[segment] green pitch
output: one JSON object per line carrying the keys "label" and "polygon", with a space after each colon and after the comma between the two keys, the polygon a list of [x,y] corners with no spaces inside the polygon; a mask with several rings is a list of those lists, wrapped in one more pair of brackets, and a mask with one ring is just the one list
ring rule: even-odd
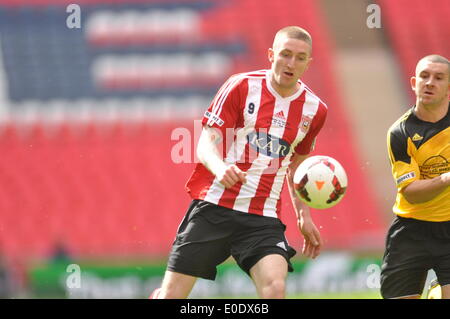
{"label": "green pitch", "polygon": [[[359,292],[339,293],[326,293],[306,294],[302,294],[288,295],[286,299],[381,299],[381,295],[380,295],[379,291],[376,290],[372,291]],[[258,296],[232,296],[234,297],[226,296],[215,296],[214,299],[256,299]]]}
{"label": "green pitch", "polygon": [[290,299],[381,299],[381,295],[380,295],[379,291],[369,291],[365,292],[361,292],[337,293],[310,294],[305,294],[291,295],[287,297]]}

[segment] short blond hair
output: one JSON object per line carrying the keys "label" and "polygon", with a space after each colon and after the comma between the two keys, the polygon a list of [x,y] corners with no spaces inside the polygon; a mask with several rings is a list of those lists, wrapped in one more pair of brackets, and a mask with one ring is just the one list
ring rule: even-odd
{"label": "short blond hair", "polygon": [[310,34],[304,29],[300,27],[296,26],[288,26],[279,30],[274,37],[273,46],[275,46],[276,41],[282,36],[287,36],[288,38],[292,38],[301,40],[309,44],[312,50],[312,38]]}
{"label": "short blond hair", "polygon": [[434,63],[439,63],[446,64],[449,77],[450,77],[450,64],[448,59],[440,55],[436,54],[431,54],[433,55],[428,55],[424,57],[419,60],[416,66],[416,74],[417,72],[417,68],[420,63],[424,61],[428,61]]}

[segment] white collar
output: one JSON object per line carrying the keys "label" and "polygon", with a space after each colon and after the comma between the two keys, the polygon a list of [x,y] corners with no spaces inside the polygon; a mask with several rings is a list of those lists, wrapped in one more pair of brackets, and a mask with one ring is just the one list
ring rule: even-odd
{"label": "white collar", "polygon": [[305,87],[304,83],[299,80],[298,81],[299,85],[300,83],[300,88],[293,94],[287,97],[283,97],[272,87],[271,82],[272,73],[270,69],[269,69],[266,74],[266,82],[268,89],[272,95],[278,99],[281,99],[287,101],[292,101],[296,99],[301,95],[305,88]]}

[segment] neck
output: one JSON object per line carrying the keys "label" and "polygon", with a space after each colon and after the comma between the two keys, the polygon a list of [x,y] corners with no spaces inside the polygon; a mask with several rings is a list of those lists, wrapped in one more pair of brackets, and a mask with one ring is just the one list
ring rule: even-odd
{"label": "neck", "polygon": [[291,87],[283,87],[278,84],[274,79],[273,74],[270,80],[270,82],[272,87],[281,97],[285,98],[291,96],[297,92],[300,88],[300,84],[297,82]]}
{"label": "neck", "polygon": [[416,101],[416,105],[414,109],[416,116],[420,119],[424,121],[431,122],[437,122],[446,116],[447,112],[448,114],[449,105],[448,101],[444,101],[444,103],[438,104],[429,105],[425,105],[421,103],[418,101]]}

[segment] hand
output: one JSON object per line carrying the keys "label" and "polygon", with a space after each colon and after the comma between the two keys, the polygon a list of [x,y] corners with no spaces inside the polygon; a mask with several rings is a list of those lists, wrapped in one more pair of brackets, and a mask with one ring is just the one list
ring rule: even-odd
{"label": "hand", "polygon": [[246,179],[247,173],[246,173],[242,171],[235,165],[231,165],[227,166],[225,165],[216,175],[217,179],[218,177],[219,182],[225,186],[225,188],[229,188],[233,187],[236,183],[241,182],[244,184],[246,183]]}
{"label": "hand", "polygon": [[313,222],[311,218],[303,218],[298,221],[298,226],[300,231],[304,237],[304,243],[303,247],[302,252],[306,257],[314,259],[320,254],[323,243],[321,238],[320,233],[317,228]]}

